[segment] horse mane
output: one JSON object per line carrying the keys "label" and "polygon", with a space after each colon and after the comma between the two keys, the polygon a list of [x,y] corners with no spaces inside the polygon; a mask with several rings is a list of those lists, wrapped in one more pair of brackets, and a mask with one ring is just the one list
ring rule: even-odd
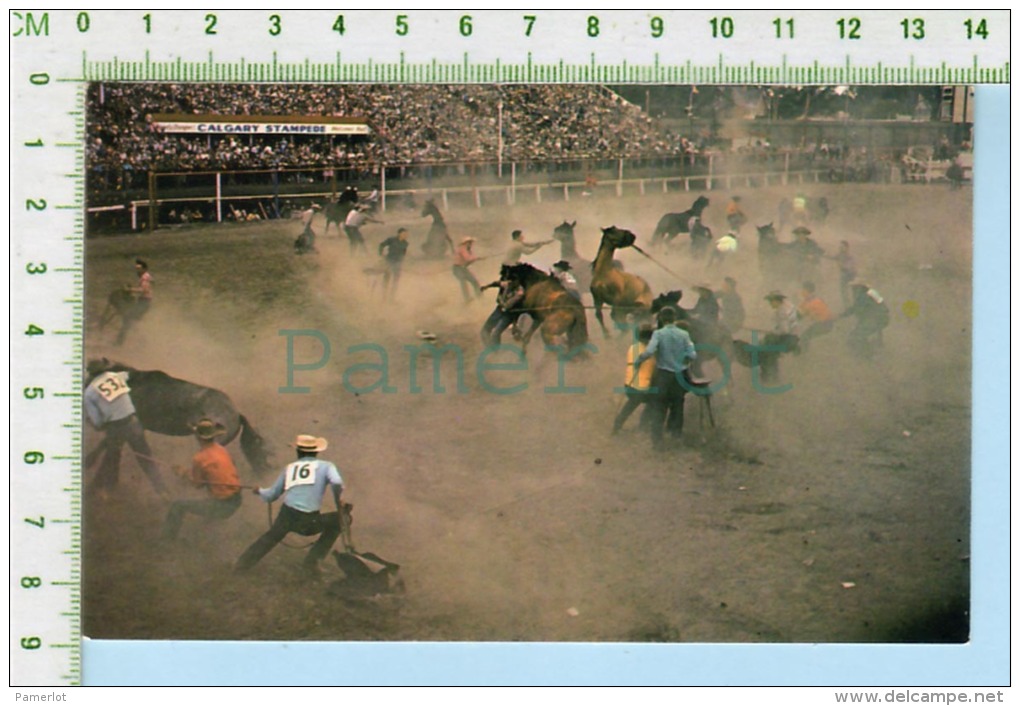
{"label": "horse mane", "polygon": [[536,281],[551,280],[558,282],[554,277],[528,263],[519,263],[506,266],[506,273],[509,278],[528,284]]}

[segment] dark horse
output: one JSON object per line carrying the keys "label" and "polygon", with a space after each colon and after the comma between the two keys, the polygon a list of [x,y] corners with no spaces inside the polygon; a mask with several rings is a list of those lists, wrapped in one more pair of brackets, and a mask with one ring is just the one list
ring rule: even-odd
{"label": "dark horse", "polygon": [[141,371],[122,364],[113,364],[110,369],[116,371],[127,371],[131,398],[139,420],[146,431],[173,436],[192,436],[194,424],[205,417],[224,425],[226,432],[219,441],[225,446],[240,434],[240,443],[243,454],[254,471],[260,475],[271,470],[268,451],[263,439],[244,415],[240,414],[228,396],[222,391],[172,377],[161,371]]}
{"label": "dark horse", "polygon": [[591,280],[592,262],[581,257],[577,251],[574,233],[576,221],[569,223],[565,221],[555,228],[552,235],[554,239],[560,242],[561,248],[560,258],[571,264],[571,269],[577,281],[579,292],[586,292],[590,290]]}
{"label": "dark horse", "polygon": [[328,230],[331,224],[335,225],[338,237],[340,235],[342,226],[343,226],[349,213],[357,206],[357,201],[344,200],[346,192],[337,200],[331,201],[325,206],[324,213],[326,222],[324,230],[324,235],[328,234]]}
{"label": "dark horse", "polygon": [[680,233],[690,233],[691,222],[692,218],[700,219],[704,210],[709,204],[709,199],[703,195],[697,198],[689,210],[679,213],[670,213],[663,216],[659,221],[652,236],[652,246],[656,247],[661,244],[669,245]]}
{"label": "dark horse", "polygon": [[522,346],[525,350],[534,332],[539,330],[547,347],[565,346],[571,357],[587,355],[582,347],[589,342],[585,309],[579,301],[567,291],[557,279],[527,263],[504,265],[501,271],[501,279],[519,282],[525,289],[524,298],[517,310],[533,318],[534,324],[523,337]]}
{"label": "dark horse", "polygon": [[452,254],[454,250],[454,246],[441,212],[432,199],[428,199],[425,203],[420,215],[424,217],[432,216],[433,222],[422,247],[427,258],[434,259],[442,258],[448,251]]}
{"label": "dark horse", "polygon": [[761,369],[761,382],[770,382],[778,378],[778,364],[782,353],[798,353],[798,339],[795,335],[767,333],[753,345],[745,341],[732,338],[732,334],[727,327],[720,323],[700,319],[692,315],[690,310],[678,306],[683,292],[676,290],[659,295],[653,302],[651,309],[653,315],[667,305],[676,308],[678,321],[683,321],[696,347],[698,357],[692,361],[690,368],[694,377],[699,378],[703,377],[702,364],[717,359],[723,360],[724,369],[728,368],[728,361],[733,361],[745,367]]}
{"label": "dark horse", "polygon": [[679,302],[682,297],[682,290],[674,290],[659,295],[653,300],[650,311],[653,316],[666,306],[671,306],[677,311],[677,320],[684,322],[693,342],[697,348],[697,357],[691,362],[691,371],[695,377],[702,378],[702,365],[706,362],[730,355],[732,343],[732,334],[722,323],[702,319],[692,315],[691,310],[680,307]]}

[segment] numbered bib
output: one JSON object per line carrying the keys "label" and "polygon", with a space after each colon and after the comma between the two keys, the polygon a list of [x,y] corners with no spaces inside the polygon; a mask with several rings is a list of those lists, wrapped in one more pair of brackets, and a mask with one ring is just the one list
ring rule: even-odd
{"label": "numbered bib", "polygon": [[284,486],[285,491],[295,487],[314,484],[316,479],[316,464],[311,462],[299,462],[291,463],[287,468]]}
{"label": "numbered bib", "polygon": [[102,396],[105,401],[110,402],[131,391],[124,378],[117,374],[108,372],[100,376],[93,384],[97,392]]}

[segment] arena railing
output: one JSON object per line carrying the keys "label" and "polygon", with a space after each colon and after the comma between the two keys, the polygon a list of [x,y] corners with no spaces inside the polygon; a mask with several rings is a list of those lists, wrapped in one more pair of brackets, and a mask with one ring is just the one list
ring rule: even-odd
{"label": "arena railing", "polygon": [[103,204],[100,196],[87,209],[90,235],[104,231],[145,230],[192,221],[215,222],[284,218],[316,201],[323,202],[336,196],[347,185],[356,185],[362,196],[377,188],[380,210],[404,206],[420,198],[434,198],[443,210],[552,201],[568,202],[573,199],[678,192],[742,189],[837,181],[900,181],[901,162],[871,158],[858,164],[845,159],[833,160],[793,150],[762,153],[731,153],[709,152],[677,156],[648,155],[623,158],[448,163],[368,164],[339,168],[321,167],[242,170],[149,172],[145,190],[135,186],[119,190],[121,202]]}

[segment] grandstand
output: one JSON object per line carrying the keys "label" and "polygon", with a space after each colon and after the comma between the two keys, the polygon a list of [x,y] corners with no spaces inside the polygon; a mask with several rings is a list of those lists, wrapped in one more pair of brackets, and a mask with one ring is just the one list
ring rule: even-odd
{"label": "grandstand", "polygon": [[[347,168],[361,165],[598,158],[677,153],[688,147],[678,136],[665,130],[638,108],[602,86],[343,85],[221,84],[93,84],[88,91],[87,158],[90,194],[100,201],[131,188],[143,188],[147,172],[207,171],[307,167]],[[160,130],[153,115],[217,115],[241,120],[266,116],[324,117],[360,120],[369,126],[368,135],[261,134],[227,133],[181,134]]]}

